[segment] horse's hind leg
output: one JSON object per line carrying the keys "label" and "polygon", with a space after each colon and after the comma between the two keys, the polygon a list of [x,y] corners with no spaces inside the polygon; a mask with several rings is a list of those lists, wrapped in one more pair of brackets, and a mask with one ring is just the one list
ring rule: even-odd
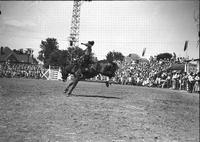
{"label": "horse's hind leg", "polygon": [[74,79],[74,81],[72,83],[73,85],[68,93],[68,95],[72,95],[71,94],[73,90],[76,86],[78,83],[79,79],[78,78]]}

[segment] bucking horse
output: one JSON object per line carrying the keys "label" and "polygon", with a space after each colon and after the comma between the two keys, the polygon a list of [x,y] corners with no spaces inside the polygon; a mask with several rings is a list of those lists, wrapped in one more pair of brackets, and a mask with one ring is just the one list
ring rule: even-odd
{"label": "bucking horse", "polygon": [[[80,64],[77,62],[72,63],[67,65],[67,66],[61,68],[62,78],[64,82],[67,80],[69,74],[72,74],[74,76],[72,80],[69,84],[64,91],[64,93],[68,93],[68,97],[69,96],[71,95],[74,88],[75,88],[79,81],[92,78],[98,75],[99,74],[109,77],[109,80],[116,75],[115,74],[115,73],[118,68],[118,65],[114,62],[110,62],[106,60],[101,60],[96,62],[92,64],[91,64],[87,71],[81,72],[81,74],[80,75],[81,68]],[[107,81],[105,82],[107,87],[109,86],[109,82]],[[71,90],[70,88],[71,86]]]}

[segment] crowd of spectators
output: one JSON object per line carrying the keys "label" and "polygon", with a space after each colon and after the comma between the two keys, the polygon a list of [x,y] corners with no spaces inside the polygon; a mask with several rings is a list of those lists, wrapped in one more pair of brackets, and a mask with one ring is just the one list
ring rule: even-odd
{"label": "crowd of spectators", "polygon": [[125,62],[120,63],[120,68],[118,71],[114,80],[116,82],[123,85],[132,85],[145,86],[152,87],[167,88],[179,90],[186,90],[189,92],[199,92],[199,81],[200,73],[192,73],[194,72],[188,73],[184,72],[184,70],[167,70],[172,64],[177,63],[185,63],[185,58],[180,57],[176,59],[166,59],[156,60],[156,58],[152,58],[147,62],[141,62],[135,63],[135,61]]}
{"label": "crowd of spectators", "polygon": [[41,66],[29,64],[19,63],[15,63],[4,62],[0,63],[0,77],[13,78],[33,78],[38,79],[42,77],[43,68]]}
{"label": "crowd of spectators", "polygon": [[[157,60],[155,56],[154,58],[150,58],[150,60],[143,62],[137,62],[134,60],[132,60],[128,62],[124,61],[125,62],[118,62],[119,68],[113,81],[119,84],[124,85],[134,85],[151,87],[168,88],[179,90],[186,90],[189,92],[199,92],[200,76],[200,72],[196,73],[190,72],[192,73],[187,73],[183,71],[169,71],[167,70],[172,64],[177,63],[184,63],[185,59],[184,58],[170,59],[165,59]],[[0,77],[13,78],[29,78],[38,79],[43,78],[43,73],[47,70],[42,67],[42,66],[30,64],[16,63],[15,63],[4,62],[0,63]],[[105,80],[108,78],[104,77],[97,76],[96,80]]]}

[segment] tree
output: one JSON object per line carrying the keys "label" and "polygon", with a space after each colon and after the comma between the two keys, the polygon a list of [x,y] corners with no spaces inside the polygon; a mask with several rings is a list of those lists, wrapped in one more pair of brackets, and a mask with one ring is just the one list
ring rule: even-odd
{"label": "tree", "polygon": [[172,58],[172,54],[168,53],[161,53],[157,55],[157,60],[163,59],[167,58],[165,59],[171,59]]}
{"label": "tree", "polygon": [[34,50],[30,48],[27,48],[25,52],[27,54],[31,55],[32,54]]}
{"label": "tree", "polygon": [[121,52],[117,52],[113,51],[112,53],[111,51],[107,53],[106,58],[108,61],[123,61],[124,60],[124,56]]}
{"label": "tree", "polygon": [[26,48],[28,49],[25,51],[26,56],[27,54],[28,60],[28,64],[29,62],[30,56],[32,55],[33,51],[34,50],[30,48]]}
{"label": "tree", "polygon": [[48,60],[46,61],[50,64],[48,65],[55,66],[65,66],[71,63],[71,61],[79,59],[84,53],[84,52],[81,48],[77,47],[70,47],[66,50],[55,50],[50,54]]}
{"label": "tree", "polygon": [[19,54],[24,54],[25,53],[24,49],[20,48],[22,49],[19,49]]}
{"label": "tree", "polygon": [[114,57],[113,52],[112,53],[111,51],[107,53],[106,58],[108,61],[114,61]]}
{"label": "tree", "polygon": [[60,59],[59,58],[61,53],[60,52],[62,51],[58,50],[56,50],[51,53],[50,54],[48,60],[47,58],[47,63],[48,61],[49,65],[54,66],[59,66],[60,62],[59,64]]}
{"label": "tree", "polygon": [[69,50],[57,50],[53,52],[50,54],[49,60],[48,58],[49,65],[54,66],[65,66],[70,63],[70,55],[68,51]]}
{"label": "tree", "polygon": [[77,46],[75,47],[69,47],[68,50],[67,50],[70,56],[70,58],[69,56],[70,60],[77,60],[78,59],[84,54],[84,50],[82,49]]}
{"label": "tree", "polygon": [[56,39],[54,38],[48,38],[44,41],[42,40],[40,45],[41,51],[39,51],[39,54],[37,58],[38,59],[44,63],[44,67],[47,68],[48,68],[48,67],[50,63],[49,60],[50,62],[49,58],[52,52],[56,51],[57,49],[58,51],[58,43]]}
{"label": "tree", "polygon": [[65,66],[69,64],[70,62],[70,55],[68,51],[69,50],[62,50],[60,51],[59,62],[59,66]]}

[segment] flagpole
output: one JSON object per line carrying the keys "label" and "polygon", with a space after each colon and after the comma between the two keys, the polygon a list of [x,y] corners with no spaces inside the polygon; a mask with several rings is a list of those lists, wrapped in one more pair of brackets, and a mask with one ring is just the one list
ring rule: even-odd
{"label": "flagpole", "polygon": [[190,59],[188,57],[188,49],[186,49],[186,59]]}
{"label": "flagpole", "polygon": [[184,49],[185,53],[186,51],[186,59],[189,59],[188,52],[188,45],[189,41],[187,39],[185,42]]}

